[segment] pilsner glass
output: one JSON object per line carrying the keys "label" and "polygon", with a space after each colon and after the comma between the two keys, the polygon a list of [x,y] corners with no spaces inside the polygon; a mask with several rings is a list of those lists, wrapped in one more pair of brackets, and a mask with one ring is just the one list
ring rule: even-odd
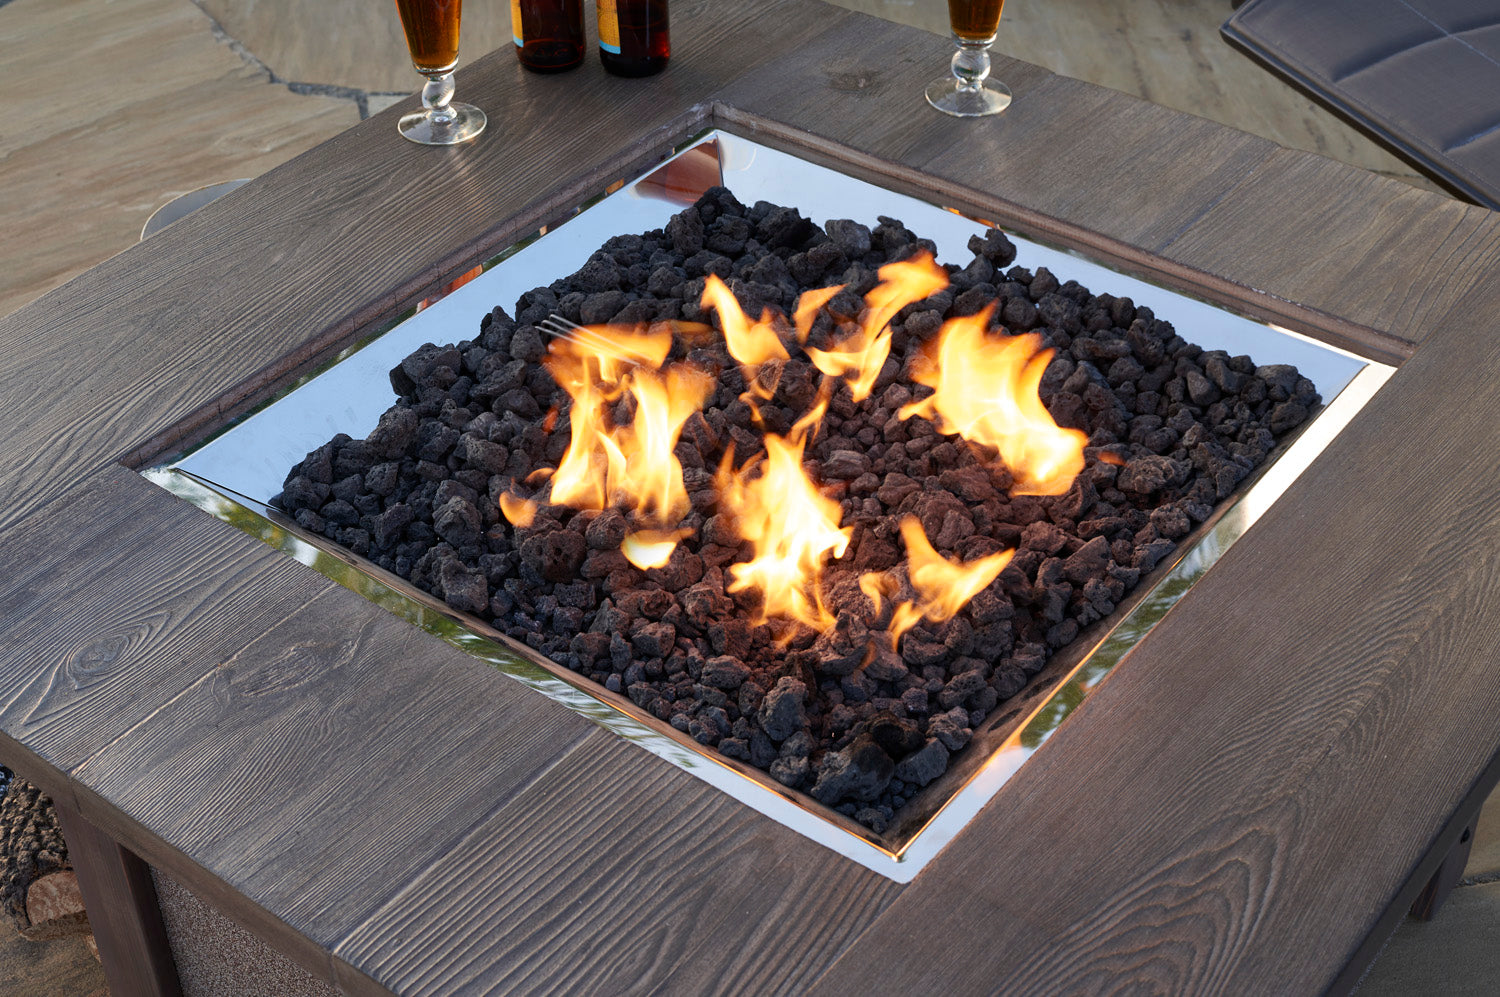
{"label": "pilsner glass", "polygon": [[427,79],[422,92],[423,110],[403,116],[398,123],[399,132],[410,141],[428,145],[452,145],[472,139],[485,129],[487,120],[483,111],[469,104],[451,102],[455,87],[452,75],[458,55],[462,0],[395,0],[415,69]]}
{"label": "pilsner glass", "polygon": [[985,83],[990,71],[989,47],[996,37],[1004,0],[948,0],[951,26],[958,49],[951,62],[951,75],[934,80],[924,91],[927,101],[940,111],[955,116],[965,117],[997,114],[1009,106],[1012,96],[1008,88],[997,80]]}

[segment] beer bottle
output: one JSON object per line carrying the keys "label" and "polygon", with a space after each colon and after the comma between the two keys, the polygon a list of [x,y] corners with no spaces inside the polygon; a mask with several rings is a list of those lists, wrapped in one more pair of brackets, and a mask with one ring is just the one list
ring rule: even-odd
{"label": "beer bottle", "polygon": [[618,76],[639,77],[654,74],[664,69],[670,56],[667,0],[596,0],[601,63],[607,71]]}
{"label": "beer bottle", "polygon": [[585,42],[582,0],[511,0],[513,38],[520,63],[527,69],[541,73],[561,72],[578,66],[583,61]]}

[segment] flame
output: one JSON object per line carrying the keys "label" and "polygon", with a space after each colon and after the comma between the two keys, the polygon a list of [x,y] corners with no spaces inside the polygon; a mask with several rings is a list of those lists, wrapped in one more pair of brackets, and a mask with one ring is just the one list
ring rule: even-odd
{"label": "flame", "polygon": [[885,599],[895,594],[899,586],[888,572],[866,572],[860,575],[858,583],[860,589],[871,601],[876,613],[880,612]]}
{"label": "flame", "polygon": [[986,336],[993,305],[975,315],[948,320],[939,334],[930,369],[913,372],[913,379],[935,390],[930,397],[907,404],[897,412],[902,419],[921,414],[933,420],[942,433],[955,433],[972,442],[995,448],[1016,479],[1014,495],[1057,495],[1065,493],[1084,466],[1083,448],[1088,437],[1080,431],[1058,427],[1042,403],[1037,389],[1054,351],[1040,350],[1040,336],[1033,334],[995,339]]}
{"label": "flame", "polygon": [[[685,422],[714,392],[713,378],[687,363],[666,364],[675,336],[699,344],[714,331],[704,323],[658,322],[648,328],[584,327],[553,340],[543,364],[570,397],[570,443],[557,468],[534,471],[535,484],[550,476],[550,501],[582,509],[627,508],[635,525],[620,546],[628,561],[643,570],[665,566],[688,529],[676,526],[691,508],[675,451]],[[779,616],[822,630],[836,623],[819,591],[825,564],[847,552],[854,529],[841,526],[842,505],[821,492],[802,467],[803,453],[828,411],[836,379],[845,378],[854,402],[866,399],[890,353],[891,323],[901,309],[947,286],[947,272],[926,252],[879,269],[880,282],[867,294],[857,327],[846,323],[842,340],[831,350],[804,349],[823,376],[816,399],[785,436],[765,434],[765,452],[735,469],[731,446],[715,477],[720,507],[752,549],[750,560],[728,566],[729,593],[756,592],[761,602],[758,623]],[[979,315],[947,322],[915,379],[935,393],[901,408],[900,417],[926,416],[941,430],[996,449],[1016,477],[1016,494],[1062,494],[1083,466],[1084,433],[1059,428],[1039,401],[1038,388],[1052,351],[1040,351],[1038,335],[992,340],[986,335],[993,306]],[[805,344],[819,312],[844,286],[810,290],[799,296],[792,321],[768,309],[752,322],[722,279],[709,275],[700,304],[716,311],[727,349],[744,371],[747,389],[741,397],[752,406],[773,396],[792,332]],[[932,548],[918,520],[909,516],[901,522],[912,599],[895,605],[889,630],[893,644],[919,620],[948,620],[998,576],[1013,555],[1008,551],[966,562],[949,560]],[[887,573],[869,573],[858,584],[878,609],[897,595],[898,579]],[[517,527],[531,524],[537,502],[507,493],[500,498],[501,513]]]}
{"label": "flame", "polygon": [[774,394],[775,387],[761,384],[757,376],[762,366],[771,361],[787,361],[789,355],[776,330],[776,315],[769,309],[764,310],[759,322],[751,322],[730,290],[716,274],[708,274],[701,300],[702,307],[713,307],[718,314],[729,353],[744,369],[748,392],[767,400]]}
{"label": "flame", "polygon": [[634,502],[636,511],[662,525],[677,522],[689,511],[690,504],[683,482],[681,465],[674,453],[685,421],[701,408],[714,389],[713,380],[705,373],[687,365],[673,365],[664,376],[639,371],[629,388],[636,401],[636,414],[629,430],[618,432],[611,442],[619,447],[618,467],[611,459],[610,482]]}
{"label": "flame", "polygon": [[799,296],[794,312],[793,322],[799,344],[806,342],[817,313],[846,285],[840,284],[818,289],[805,291]]}
{"label": "flame", "polygon": [[[1011,560],[1015,550],[1002,551],[968,562],[950,561],[932,547],[918,519],[909,515],[903,518],[900,525],[908,556],[908,576],[917,598],[914,602],[903,602],[895,608],[889,629],[893,648],[901,635],[924,617],[932,622],[942,622],[952,617],[995,579]],[[869,595],[872,589],[865,586],[867,575],[861,577],[861,588]]]}
{"label": "flame", "polygon": [[537,509],[537,502],[507,492],[500,495],[499,504],[503,515],[513,526],[523,529],[529,528],[534,521]]}
{"label": "flame", "polygon": [[630,563],[641,570],[664,567],[668,564],[679,540],[693,532],[689,529],[669,530],[641,530],[627,535],[620,549]]}
{"label": "flame", "polygon": [[[900,309],[911,303],[924,299],[949,284],[946,271],[936,263],[932,255],[924,251],[907,260],[885,265],[877,271],[882,280],[864,297],[866,308],[857,331],[842,340],[830,352],[807,347],[806,353],[817,368],[829,377],[850,377],[851,398],[857,403],[868,396],[890,352],[890,323]],[[810,331],[811,315],[804,316],[799,298],[798,327],[801,336],[801,322],[805,321]]]}
{"label": "flame", "polygon": [[[554,340],[544,361],[554,380],[572,396],[570,444],[552,477],[551,501],[583,509],[601,509],[618,501],[647,520],[663,527],[679,521],[691,507],[682,480],[682,468],[674,453],[684,422],[703,405],[713,388],[711,377],[684,363],[660,369],[671,349],[672,329],[664,325],[643,332],[610,327],[588,327],[575,330],[570,338]],[[630,424],[616,427],[610,418],[616,403],[627,396],[635,403]]]}
{"label": "flame", "polygon": [[[805,441],[804,429],[785,438],[769,433],[765,438],[767,453],[764,460],[750,460],[736,472],[731,466],[732,454],[727,454],[717,477],[722,506],[732,511],[740,534],[753,545],[754,555],[750,561],[729,566],[731,580],[726,587],[730,593],[758,591],[763,599],[759,623],[773,616],[787,617],[821,630],[832,626],[835,621],[823,605],[819,587],[825,559],[844,555],[852,536],[852,528],[838,528],[842,513],[839,503],[821,494],[802,469],[801,462]],[[763,465],[762,472],[757,478],[750,475]]]}

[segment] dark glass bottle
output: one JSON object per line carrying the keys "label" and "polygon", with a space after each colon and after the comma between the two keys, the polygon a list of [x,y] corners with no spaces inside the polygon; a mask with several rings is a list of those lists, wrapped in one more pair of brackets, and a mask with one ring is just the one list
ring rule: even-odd
{"label": "dark glass bottle", "polygon": [[511,0],[513,35],[519,61],[527,69],[541,73],[561,72],[580,65],[584,57],[585,41],[582,0]]}
{"label": "dark glass bottle", "polygon": [[598,25],[601,63],[608,72],[619,76],[636,77],[651,75],[664,69],[670,57],[670,44],[667,0],[597,0]]}

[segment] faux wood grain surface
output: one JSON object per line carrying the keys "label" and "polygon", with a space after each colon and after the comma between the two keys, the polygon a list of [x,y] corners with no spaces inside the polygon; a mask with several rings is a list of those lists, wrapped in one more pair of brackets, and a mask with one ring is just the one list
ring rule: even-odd
{"label": "faux wood grain surface", "polygon": [[227,885],[251,895],[320,946],[330,947],[410,878],[554,764],[592,726],[479,662],[384,612],[369,613],[361,596],[335,586],[217,665],[147,729],[121,738],[73,774],[103,799],[132,802],[133,817],[158,837],[187,852]]}
{"label": "faux wood grain surface", "polygon": [[122,469],[88,480],[62,508],[54,506],[7,536],[6,553],[19,563],[0,594],[0,730],[61,772],[69,773],[117,738],[172,709],[174,700],[223,661],[333,584]]}
{"label": "faux wood grain surface", "polygon": [[1055,75],[1032,93],[1029,101],[1017,101],[1006,132],[997,131],[980,142],[955,141],[923,166],[938,181],[982,189],[1089,231],[1146,250],[1156,249],[1193,221],[1201,210],[1227,193],[1274,150],[1272,143],[1121,94]]}
{"label": "faux wood grain surface", "polygon": [[931,192],[964,187],[1139,248],[1157,249],[1192,222],[1203,206],[1222,196],[1277,148],[1268,141],[996,54],[992,76],[1011,88],[1015,100],[1003,115],[980,119],[957,119],[933,113],[921,98],[924,85],[948,70],[952,41],[869,18],[860,18],[809,40],[774,63],[746,74],[725,89],[720,99],[732,121],[735,109],[752,110],[758,118],[813,132],[817,138],[879,157]]}
{"label": "faux wood grain surface", "polygon": [[[1275,289],[1277,295],[1298,302],[1316,302],[1319,309],[1411,344],[1420,343],[1430,335],[1433,317],[1449,309],[1491,275],[1500,249],[1500,221],[1493,212],[1427,191],[1390,189],[1382,179],[1332,161],[1279,150],[1264,168],[1256,171],[1162,250],[1169,258],[1208,272],[1233,271],[1236,280],[1250,288]],[[1291,248],[1315,243],[1323,248],[1313,263]],[[1387,196],[1371,201],[1376,189]]]}
{"label": "faux wood grain surface", "polygon": [[335,956],[391,990],[402,994],[561,993],[797,993],[901,888],[839,858],[715,791],[704,792],[698,780],[601,731],[590,735],[564,760],[511,801],[335,949]]}
{"label": "faux wood grain surface", "polygon": [[[309,968],[355,992],[754,992],[758,993],[1051,992],[1129,987],[1276,992],[1315,989],[1334,980],[1500,747],[1500,679],[1489,661],[1500,630],[1500,502],[1493,467],[1499,301],[1492,217],[1116,95],[997,58],[1019,101],[995,123],[952,123],[920,105],[919,88],[947,59],[943,41],[816,4],[755,0],[728,8],[701,0],[673,5],[674,64],[650,82],[608,79],[595,67],[564,77],[527,76],[501,51],[460,74],[459,90],[491,112],[491,131],[464,150],[419,150],[395,136],[391,111],[275,171],[0,322],[0,550],[0,754],[48,770],[92,821]],[[1197,276],[1269,311],[1302,309],[1416,353],[1327,455],[1170,615],[934,865],[907,888],[895,888],[607,734],[114,466],[199,434],[385,314],[709,122],[826,157],[850,153],[858,169],[913,189],[960,185],[959,197],[1192,281]]]}
{"label": "faux wood grain surface", "polygon": [[[886,21],[841,11],[840,18],[782,53],[782,58],[749,71],[719,92],[720,113],[733,122],[735,109],[754,110],[757,129],[778,123],[800,125],[814,118],[820,123],[816,135],[804,134],[803,141],[832,142],[856,151],[875,151],[882,159],[915,169],[946,147],[974,136],[1009,132],[1008,113],[997,118],[962,121],[932,112],[921,95],[925,85],[946,69],[953,53],[953,42],[925,33],[903,29]],[[994,54],[994,75],[1003,79],[1021,95],[1052,76],[1043,69]]]}

